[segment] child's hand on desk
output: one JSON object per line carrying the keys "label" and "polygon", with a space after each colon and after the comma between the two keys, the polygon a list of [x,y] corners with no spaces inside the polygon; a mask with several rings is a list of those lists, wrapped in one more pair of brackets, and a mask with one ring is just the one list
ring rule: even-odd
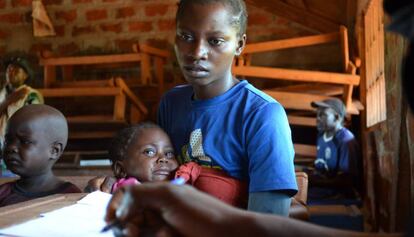
{"label": "child's hand on desk", "polygon": [[88,183],[84,191],[87,192],[91,192],[99,190],[100,191],[108,193],[111,193],[113,184],[116,182],[116,178],[111,176],[98,176],[88,181]]}

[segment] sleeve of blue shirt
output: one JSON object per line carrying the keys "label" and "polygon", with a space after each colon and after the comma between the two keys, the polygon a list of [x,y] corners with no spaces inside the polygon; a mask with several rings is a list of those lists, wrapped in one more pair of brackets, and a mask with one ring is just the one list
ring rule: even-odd
{"label": "sleeve of blue shirt", "polygon": [[263,213],[274,214],[284,216],[288,216],[291,203],[291,198],[286,194],[281,192],[275,191],[268,191],[264,192],[255,192],[249,194],[248,206],[248,210]]}
{"label": "sleeve of blue shirt", "polygon": [[[297,191],[297,187],[293,160],[294,156],[294,152],[290,129],[285,111],[279,103],[274,102],[270,102],[252,112],[252,114],[244,123],[246,133],[245,138],[246,142],[249,172],[249,193],[268,191],[280,191],[292,197]],[[271,200],[273,195],[269,195]]]}

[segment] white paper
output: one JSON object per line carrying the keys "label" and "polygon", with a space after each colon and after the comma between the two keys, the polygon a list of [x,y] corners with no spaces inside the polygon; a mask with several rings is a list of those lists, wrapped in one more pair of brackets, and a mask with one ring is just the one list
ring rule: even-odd
{"label": "white paper", "polygon": [[104,219],[106,208],[111,196],[112,195],[98,191],[89,194],[75,204],[43,214],[38,218],[21,224],[16,225],[0,230],[0,234],[24,237],[49,237],[47,236],[71,237],[75,236],[80,237],[86,236],[90,237],[99,236],[113,236],[112,232],[100,233],[100,232],[105,225]]}

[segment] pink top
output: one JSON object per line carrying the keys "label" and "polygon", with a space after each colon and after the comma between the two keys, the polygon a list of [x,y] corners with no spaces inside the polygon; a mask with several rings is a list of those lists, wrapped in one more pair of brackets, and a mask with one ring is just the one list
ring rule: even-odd
{"label": "pink top", "polygon": [[118,189],[123,186],[134,185],[140,184],[140,183],[137,179],[132,177],[127,177],[129,178],[122,178],[115,182],[112,187],[111,193],[113,193]]}

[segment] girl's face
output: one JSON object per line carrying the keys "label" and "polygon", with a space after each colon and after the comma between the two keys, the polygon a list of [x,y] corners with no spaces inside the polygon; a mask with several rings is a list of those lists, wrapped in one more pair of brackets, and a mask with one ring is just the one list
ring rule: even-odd
{"label": "girl's face", "polygon": [[194,86],[204,86],[209,85],[215,82],[223,81],[227,78],[232,78],[231,70],[233,59],[235,55],[241,53],[244,46],[246,37],[239,37],[236,28],[229,23],[233,13],[226,6],[220,3],[212,3],[210,4],[189,4],[185,6],[182,13],[177,20],[177,30],[176,35],[175,50],[180,68],[186,80]]}
{"label": "girl's face", "polygon": [[126,174],[136,178],[141,182],[162,181],[170,179],[174,174],[174,172],[178,166],[177,160],[175,158],[173,148],[169,138],[165,132],[158,128],[147,128],[142,130],[138,137],[134,140],[131,143],[127,150],[126,157],[127,157],[123,162],[123,166]]}

